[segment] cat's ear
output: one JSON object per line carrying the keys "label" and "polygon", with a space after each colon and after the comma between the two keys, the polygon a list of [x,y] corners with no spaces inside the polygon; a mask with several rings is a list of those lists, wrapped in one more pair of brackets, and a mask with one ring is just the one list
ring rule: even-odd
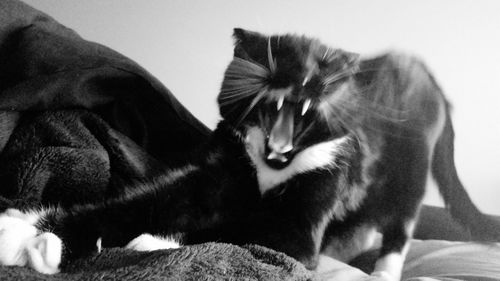
{"label": "cat's ear", "polygon": [[349,67],[353,67],[357,65],[359,61],[360,57],[360,55],[356,53],[350,52],[342,51],[342,56],[345,64]]}
{"label": "cat's ear", "polygon": [[240,58],[247,59],[251,56],[250,54],[252,49],[258,44],[259,44],[263,37],[260,33],[255,32],[246,30],[241,28],[234,28],[233,33],[233,37],[235,41],[234,44],[235,45],[234,50],[234,56]]}
{"label": "cat's ear", "polygon": [[261,36],[260,34],[256,32],[250,31],[240,28],[234,28],[233,33],[233,37],[235,40],[235,45],[244,44],[252,41]]}

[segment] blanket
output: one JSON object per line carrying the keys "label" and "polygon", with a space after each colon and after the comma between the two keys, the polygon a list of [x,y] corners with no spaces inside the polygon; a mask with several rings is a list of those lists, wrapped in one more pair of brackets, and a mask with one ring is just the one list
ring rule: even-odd
{"label": "blanket", "polygon": [[1,280],[55,280],[66,281],[77,280],[82,281],[89,280],[118,280],[122,281],[135,280],[253,280],[313,280],[313,275],[293,259],[283,254],[255,245],[249,245],[241,247],[219,243],[208,243],[171,250],[162,250],[150,252],[138,252],[118,248],[106,249],[101,253],[92,257],[78,260],[66,267],[63,273],[49,276],[38,273],[28,268],[5,267],[0,269]]}
{"label": "blanket", "polygon": [[160,82],[133,61],[108,48],[81,38],[73,31],[59,24],[48,16],[18,1],[9,0],[0,2],[0,176],[2,204],[19,207],[26,205],[56,203],[67,205],[105,198],[117,193],[123,182],[151,175],[166,168],[181,165],[188,159],[187,155],[208,137],[209,130],[188,112]]}
{"label": "blanket", "polygon": [[[15,0],[1,0],[0,5],[0,211],[10,207],[23,209],[43,205],[68,206],[105,200],[124,192],[124,188],[133,188],[133,182],[149,178],[167,169],[182,166],[207,138],[210,131],[187,111],[159,81],[133,61],[106,47],[85,40],[47,15]],[[28,268],[0,267],[0,280],[197,280],[309,280],[312,274],[299,263],[286,255],[259,246],[249,245],[240,247],[226,244],[210,243],[183,247],[179,249],[150,252],[135,252],[123,249],[104,249],[102,253],[72,262],[59,274],[45,277]]]}

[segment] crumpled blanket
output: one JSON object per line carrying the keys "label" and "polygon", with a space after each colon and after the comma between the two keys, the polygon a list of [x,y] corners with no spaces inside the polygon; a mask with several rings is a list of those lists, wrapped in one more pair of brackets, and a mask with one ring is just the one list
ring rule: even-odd
{"label": "crumpled blanket", "polygon": [[[1,0],[0,5],[0,211],[8,207],[25,208],[42,205],[54,205],[67,206],[104,200],[122,193],[124,188],[133,188],[133,182],[143,180],[167,169],[183,165],[211,132],[187,111],[160,82],[133,61],[106,47],[84,40],[73,31],[61,25],[48,16],[17,0]],[[309,280],[312,274],[298,262],[284,254],[253,245],[241,247],[226,244],[208,243],[155,252],[135,252],[124,249],[104,249],[102,253],[70,263],[61,273],[49,276],[40,274],[28,268],[0,266],[0,280],[225,280]]]}
{"label": "crumpled blanket", "polygon": [[18,1],[6,0],[0,2],[0,183],[1,207],[11,206],[22,207],[44,204],[59,204],[65,206],[99,200],[117,194],[125,183],[151,176],[169,167],[176,167],[187,161],[189,153],[208,137],[209,130],[188,112],[160,82],[133,61],[104,46],[84,40],[71,30],[59,24],[48,16]]}
{"label": "crumpled blanket", "polygon": [[255,245],[249,245],[241,247],[220,243],[208,243],[176,249],[147,252],[136,252],[131,250],[116,248],[106,249],[101,253],[89,258],[77,260],[68,266],[63,273],[48,276],[36,272],[28,268],[4,267],[0,269],[0,280],[52,280],[69,281],[76,280],[80,281],[91,280],[118,280],[122,281],[135,280],[191,280],[195,281],[210,280],[305,280],[313,280],[313,274],[305,269],[302,265],[284,254]]}

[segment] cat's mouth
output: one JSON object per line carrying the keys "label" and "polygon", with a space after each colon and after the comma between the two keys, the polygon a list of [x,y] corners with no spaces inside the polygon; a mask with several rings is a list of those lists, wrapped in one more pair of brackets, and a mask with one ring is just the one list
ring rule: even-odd
{"label": "cat's mouth", "polygon": [[[280,109],[278,115],[267,136],[266,137],[265,153],[264,157],[267,165],[275,169],[282,169],[287,166],[292,161],[294,148],[294,119],[295,107],[288,105],[280,105]],[[285,103],[283,101],[278,103]]]}
{"label": "cat's mouth", "polygon": [[247,152],[250,157],[255,165],[259,166],[264,165],[272,169],[279,170],[284,168],[288,166],[293,160],[297,152],[293,147],[289,148],[285,150],[277,151],[277,149],[272,149],[269,145],[269,137],[266,137],[264,131],[258,127],[249,127],[246,132],[245,143]]}

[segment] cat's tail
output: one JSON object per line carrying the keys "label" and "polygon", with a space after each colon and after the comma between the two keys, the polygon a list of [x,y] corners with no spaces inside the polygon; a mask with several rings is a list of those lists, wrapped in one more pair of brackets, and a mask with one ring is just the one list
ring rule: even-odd
{"label": "cat's tail", "polygon": [[448,107],[447,105],[446,112],[446,120],[444,129],[436,144],[432,161],[432,174],[437,183],[440,192],[444,200],[446,207],[453,217],[470,231],[473,239],[477,241],[490,242],[500,242],[500,221],[481,213],[471,200],[460,180],[457,174],[454,159],[454,131],[452,125]]}

